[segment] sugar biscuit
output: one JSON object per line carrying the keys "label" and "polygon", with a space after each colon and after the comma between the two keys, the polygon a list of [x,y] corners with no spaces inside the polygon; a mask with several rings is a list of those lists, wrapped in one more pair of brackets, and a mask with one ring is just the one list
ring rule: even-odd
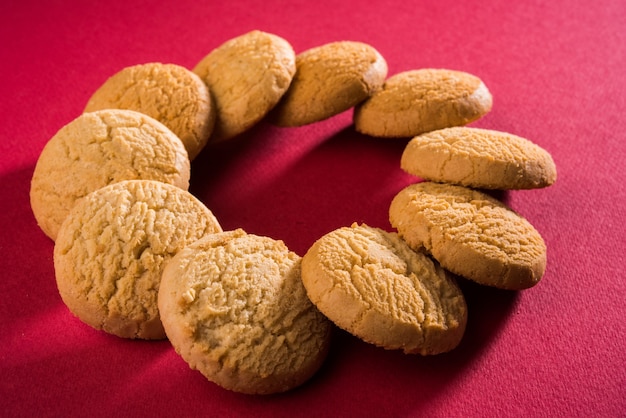
{"label": "sugar biscuit", "polygon": [[390,222],[397,229],[400,236],[413,248],[427,250],[445,269],[478,283],[504,289],[520,290],[532,287],[539,282],[544,273],[546,265],[546,246],[541,236],[529,222],[499,201],[484,193],[461,186],[428,182],[411,184],[399,192],[392,200],[389,211]]}
{"label": "sugar biscuit", "polygon": [[107,109],[126,109],[133,110],[146,114],[162,123],[181,139],[188,153],[190,160],[194,159],[205,146],[213,130],[215,119],[215,109],[207,86],[196,74],[179,65],[155,62],[127,67],[122,69],[104,82],[93,94],[86,105],[85,112]]}
{"label": "sugar biscuit", "polygon": [[31,182],[30,201],[34,215],[43,232],[54,240],[63,221],[76,200],[97,189],[117,181],[135,179],[148,179],[161,181],[185,189],[189,188],[190,166],[188,155],[180,139],[161,123],[150,117],[135,111],[110,109],[82,114],[59,130],[44,147],[38,159]]}
{"label": "sugar biscuit", "polygon": [[512,134],[493,130],[465,127],[455,127],[430,132],[415,137],[408,142],[401,159],[401,168],[406,172],[427,180],[457,184],[477,188],[506,190],[511,189],[529,189],[547,187],[556,181],[556,168],[550,153],[528,140]]}
{"label": "sugar biscuit", "polygon": [[301,126],[329,118],[353,107],[381,88],[388,70],[386,61],[376,49],[364,43],[349,41],[341,41],[327,44],[304,51],[296,56],[296,73],[289,88],[279,103],[270,115],[271,122],[280,126]]}
{"label": "sugar biscuit", "polygon": [[442,69],[420,69],[399,73],[387,79],[381,90],[355,108],[353,118],[356,130],[364,134],[379,137],[411,137],[430,131],[467,124],[480,118],[490,111],[492,106],[492,97],[486,86],[478,77],[464,72]]}
{"label": "sugar biscuit", "polygon": [[246,233],[240,229],[205,237],[179,252],[165,268],[157,301],[166,332],[173,346],[190,367],[199,371],[209,380],[229,390],[252,394],[266,394],[283,392],[302,384],[319,369],[328,352],[331,324],[310,302],[301,281],[301,258],[287,248],[283,242]]}
{"label": "sugar biscuit", "polygon": [[212,51],[199,62],[193,70],[208,86],[216,105],[216,123],[211,141],[221,141],[229,139],[249,129],[263,118],[278,102],[288,88],[296,71],[294,50],[287,41],[276,35],[260,31],[254,30],[224,43]]}
{"label": "sugar biscuit", "polygon": [[407,353],[436,354],[448,351],[456,347],[462,338],[467,323],[467,306],[463,295],[452,277],[428,256],[423,253],[413,251],[398,235],[364,225],[354,224],[328,233],[315,242],[302,259],[302,278],[309,297],[320,310],[337,325],[367,342],[389,349],[400,349]]}
{"label": "sugar biscuit", "polygon": [[158,312],[157,297],[163,267],[179,250],[206,235],[221,232],[221,227],[209,209],[187,191],[165,183],[149,180],[130,180],[112,184],[94,191],[77,202],[62,225],[54,247],[54,267],[59,292],[68,309],[82,321],[96,329],[125,338],[162,339],[165,335]]}

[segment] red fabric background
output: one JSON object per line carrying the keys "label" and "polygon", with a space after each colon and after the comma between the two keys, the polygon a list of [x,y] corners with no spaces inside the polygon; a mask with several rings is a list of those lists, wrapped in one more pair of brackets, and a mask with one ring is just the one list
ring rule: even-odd
{"label": "red fabric background", "polygon": [[[626,285],[624,277],[624,247],[626,128],[626,3],[622,0],[438,1],[259,1],[131,1],[4,1],[0,6],[0,75],[0,252],[0,414],[6,416],[351,416],[430,417],[477,416],[626,416]],[[282,395],[258,397],[226,392],[187,367],[167,342],[126,341],[91,329],[69,314],[57,293],[52,260],[53,243],[38,229],[28,203],[29,180],[42,147],[55,132],[80,114],[89,96],[105,79],[125,66],[155,61],[169,62],[191,67],[221,42],[256,28],[277,34],[290,41],[296,52],[331,41],[356,40],[373,44],[388,61],[390,73],[431,66],[466,71],[482,77],[494,96],[493,111],[473,126],[502,130],[527,137],[551,152],[558,167],[558,183],[544,190],[507,192],[501,196],[539,230],[548,245],[548,268],[540,285],[522,292],[506,292],[463,283],[469,306],[469,324],[462,344],[451,353],[433,357],[410,356],[373,347],[337,330],[330,355],[320,372],[307,385]],[[399,160],[405,141],[373,139],[354,133],[350,111],[326,121],[302,128],[276,128],[264,123],[231,143],[207,149],[193,162],[191,190],[211,208],[226,229],[239,228],[280,239],[301,256],[321,234],[356,221],[390,230],[386,212],[392,196],[414,180],[399,170]]]}

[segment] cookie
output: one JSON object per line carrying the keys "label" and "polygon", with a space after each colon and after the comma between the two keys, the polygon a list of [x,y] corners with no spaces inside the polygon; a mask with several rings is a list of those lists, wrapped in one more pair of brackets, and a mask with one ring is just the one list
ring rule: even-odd
{"label": "cookie", "polygon": [[310,303],[301,281],[301,258],[286,247],[282,241],[246,233],[240,229],[205,237],[179,252],[165,268],[157,301],[167,335],[173,346],[190,367],[199,371],[209,380],[229,390],[251,394],[269,394],[287,391],[303,383],[318,370],[327,354],[332,324]]}
{"label": "cookie", "polygon": [[442,69],[421,69],[402,72],[388,78],[381,89],[355,108],[353,119],[356,130],[361,133],[377,137],[411,137],[430,131],[467,124],[480,118],[490,111],[492,106],[492,97],[486,86],[478,77],[464,72]]}
{"label": "cookie", "polygon": [[92,192],[77,202],[62,225],[54,247],[54,266],[58,289],[63,301],[72,313],[85,323],[96,329],[124,338],[161,339],[166,337],[158,312],[157,296],[164,266],[179,250],[206,235],[221,232],[221,227],[211,211],[188,192],[172,185],[152,180],[130,180],[115,183]]}
{"label": "cookie", "polygon": [[329,118],[353,107],[367,98],[380,89],[387,75],[388,68],[385,60],[376,49],[364,43],[349,41],[341,41],[327,44],[304,51],[296,56],[296,73],[289,88],[279,103],[270,115],[270,121],[279,126],[301,126]]}
{"label": "cookie", "polygon": [[188,153],[190,160],[194,159],[205,146],[213,130],[215,119],[215,109],[207,86],[196,74],[178,64],[148,63],[124,68],[105,81],[93,94],[86,105],[85,112],[89,112],[106,109],[126,109],[133,110],[146,114],[162,123],[181,139]]}
{"label": "cookie", "polygon": [[309,297],[318,308],[323,313],[338,326],[365,341],[387,349],[400,349],[407,353],[416,353],[428,355],[450,351],[458,345],[464,333],[467,320],[467,307],[464,297],[452,276],[425,254],[413,251],[398,235],[365,225],[353,224],[330,232],[316,241],[303,257],[302,268],[302,279]]}
{"label": "cookie", "polygon": [[260,121],[278,102],[287,90],[296,71],[295,53],[291,45],[284,39],[276,35],[260,31],[254,30],[224,43],[212,51],[199,62],[193,70],[208,86],[216,106],[216,122],[211,141],[223,141],[239,135]]}
{"label": "cookie", "polygon": [[408,173],[432,181],[450,183],[476,188],[505,190],[512,189],[530,189],[546,187],[554,183],[556,179],[556,167],[550,154],[544,149],[524,138],[511,134],[493,130],[465,127],[453,127],[426,133],[415,137],[408,142],[401,159],[401,168]]}
{"label": "cookie", "polygon": [[427,251],[447,270],[481,284],[503,289],[519,290],[529,288],[537,284],[543,275],[546,267],[546,246],[540,234],[528,221],[498,200],[482,192],[456,185],[423,182],[410,185],[399,192],[392,200],[389,211],[390,223],[397,229],[400,236],[414,249]]}
{"label": "cookie", "polygon": [[158,180],[185,189],[189,188],[190,164],[187,152],[179,138],[161,123],[150,117],[135,111],[110,109],[82,114],[57,132],[44,147],[38,159],[31,182],[30,195],[31,208],[39,225],[46,235],[55,240],[60,226],[76,200],[99,188],[121,180],[142,179]]}

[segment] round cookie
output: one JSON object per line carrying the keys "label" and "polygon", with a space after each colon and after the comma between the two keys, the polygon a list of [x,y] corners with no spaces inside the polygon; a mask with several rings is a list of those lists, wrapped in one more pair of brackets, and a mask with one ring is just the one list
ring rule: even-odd
{"label": "round cookie", "polygon": [[269,394],[287,391],[305,382],[319,369],[328,351],[332,325],[315,307],[307,297],[301,281],[301,258],[287,248],[283,242],[246,233],[240,229],[205,237],[178,253],[165,268],[158,299],[158,305],[167,335],[176,351],[193,369],[197,369],[209,380],[227,389],[248,394]]}
{"label": "round cookie", "polygon": [[529,222],[499,201],[484,193],[461,186],[428,182],[409,185],[399,192],[392,200],[389,211],[391,224],[397,229],[400,236],[415,250],[423,249],[430,253],[443,267],[452,272],[481,284],[504,289],[519,290],[529,288],[537,284],[543,275],[546,267],[546,246],[541,236]]}
{"label": "round cookie", "polygon": [[213,130],[215,119],[215,109],[207,86],[196,74],[178,64],[148,63],[124,68],[106,80],[104,84],[96,90],[87,103],[85,112],[107,109],[126,109],[133,110],[146,114],[162,123],[181,139],[188,153],[190,160],[194,159],[205,146]]}
{"label": "round cookie", "polygon": [[367,100],[355,107],[353,118],[356,131],[376,137],[411,137],[430,131],[467,124],[480,118],[490,111],[492,106],[492,97],[486,86],[478,77],[464,72],[442,69],[420,69],[399,73],[387,79],[381,90],[375,93]]}
{"label": "round cookie", "polygon": [[401,159],[401,168],[408,173],[427,180],[457,184],[469,187],[489,189],[530,189],[546,187],[554,183],[557,176],[555,164],[550,154],[542,148],[526,139],[508,133],[484,129],[465,127],[453,127],[426,133],[415,137],[408,142]]}
{"label": "round cookie", "polygon": [[368,98],[371,94],[380,89],[387,75],[388,68],[385,59],[372,46],[359,42],[341,41],[327,44],[304,51],[296,56],[296,73],[288,90],[270,115],[271,122],[279,126],[300,126],[323,120],[349,109]]}
{"label": "round cookie", "polygon": [[323,313],[337,325],[365,341],[387,349],[401,349],[406,353],[429,355],[450,351],[458,345],[464,333],[467,320],[467,307],[464,297],[452,276],[425,254],[413,251],[398,235],[364,225],[354,224],[328,233],[315,242],[302,259],[302,278],[309,297],[318,308]]}
{"label": "round cookie", "polygon": [[179,250],[206,235],[221,232],[221,227],[209,209],[187,191],[165,183],[149,180],[130,180],[115,183],[92,192],[77,202],[62,225],[54,247],[54,265],[58,289],[65,304],[80,320],[96,329],[125,338],[161,339],[166,337],[159,315],[157,300],[162,271],[165,265]]}
{"label": "round cookie", "polygon": [[172,184],[183,189],[188,189],[190,176],[190,164],[188,155],[180,139],[161,123],[144,114],[129,110],[116,110],[112,109],[82,114],[57,132],[45,146],[38,159],[31,182],[30,195],[31,208],[39,225],[46,235],[55,240],[61,224],[74,204],[76,200],[99,188],[118,181],[134,179],[150,179]]}
{"label": "round cookie", "polygon": [[277,35],[255,30],[225,42],[202,59],[193,70],[208,86],[216,106],[216,122],[211,141],[221,141],[229,139],[247,130],[262,119],[278,102],[288,88],[296,71],[294,50],[287,41]]}

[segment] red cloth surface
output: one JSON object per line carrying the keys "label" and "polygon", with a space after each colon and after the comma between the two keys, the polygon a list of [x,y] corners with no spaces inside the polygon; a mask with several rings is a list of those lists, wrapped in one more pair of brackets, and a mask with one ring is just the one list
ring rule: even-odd
{"label": "red cloth surface", "polygon": [[[159,1],[45,1],[4,1],[0,6],[0,118],[0,252],[0,416],[334,416],[347,417],[626,416],[626,292],[624,248],[626,129],[626,3],[622,0],[512,2],[507,0],[367,1]],[[468,330],[457,350],[425,358],[377,348],[336,329],[330,355],[320,371],[306,385],[281,395],[249,396],[225,391],[188,367],[167,342],[127,341],[90,328],[71,315],[57,294],[52,257],[53,243],[39,230],[29,206],[29,183],[41,148],[61,127],[79,115],[92,92],[122,67],[154,61],[176,63],[190,68],[220,43],[254,29],[272,32],[290,41],[297,52],[332,41],[355,40],[372,44],[387,59],[390,74],[423,67],[455,69],[475,74],[485,82],[495,98],[492,112],[471,126],[502,130],[528,138],[551,152],[558,168],[557,184],[545,189],[507,192],[500,196],[539,230],[548,246],[548,266],[542,281],[534,288],[520,292],[501,291],[462,282],[469,308]],[[387,211],[391,199],[401,188],[417,180],[399,170],[399,159],[406,140],[373,139],[356,133],[351,126],[350,110],[326,121],[300,128],[276,128],[264,122],[234,141],[206,149],[193,163],[191,191],[209,206],[226,230],[237,227],[281,240],[301,256],[322,234],[357,221],[390,230]]]}

